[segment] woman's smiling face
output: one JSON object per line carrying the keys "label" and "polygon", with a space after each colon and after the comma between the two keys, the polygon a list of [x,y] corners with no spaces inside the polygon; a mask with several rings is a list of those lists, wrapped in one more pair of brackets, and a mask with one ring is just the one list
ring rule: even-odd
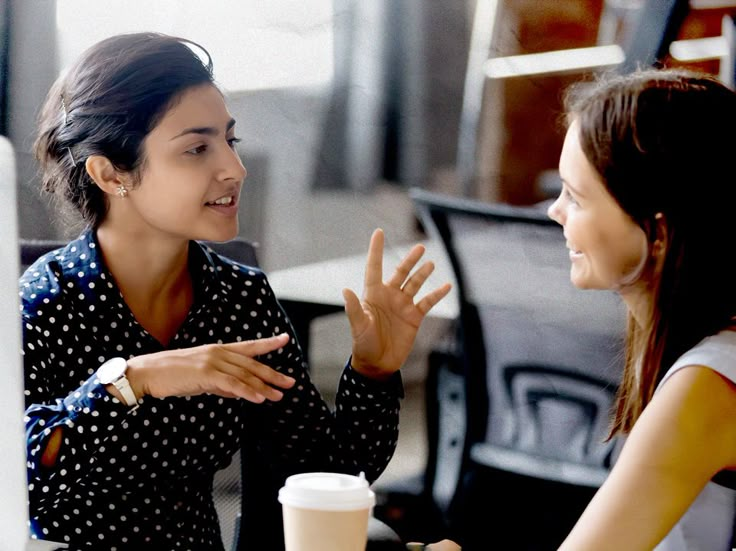
{"label": "woman's smiling face", "polygon": [[577,122],[573,122],[567,132],[560,157],[559,168],[563,186],[561,194],[548,209],[548,216],[563,226],[571,262],[570,279],[575,286],[582,289],[617,289],[635,283],[641,274],[648,254],[648,244],[645,232],[620,206],[608,191],[602,179],[585,156],[580,144]]}
{"label": "woman's smiling face", "polygon": [[111,199],[111,208],[125,207],[125,226],[147,235],[162,234],[177,238],[222,241],[232,239],[238,232],[238,205],[241,188],[246,172],[235,149],[234,121],[227,109],[220,90],[207,83],[184,91],[144,140],[144,164],[141,171],[140,184],[132,188],[124,200]]}

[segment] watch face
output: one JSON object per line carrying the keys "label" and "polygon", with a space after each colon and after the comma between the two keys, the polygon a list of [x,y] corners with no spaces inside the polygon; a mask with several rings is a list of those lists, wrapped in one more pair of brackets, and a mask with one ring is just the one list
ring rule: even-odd
{"label": "watch face", "polygon": [[127,363],[125,359],[121,357],[115,357],[105,362],[96,372],[101,384],[111,384],[121,377],[125,372],[127,367]]}

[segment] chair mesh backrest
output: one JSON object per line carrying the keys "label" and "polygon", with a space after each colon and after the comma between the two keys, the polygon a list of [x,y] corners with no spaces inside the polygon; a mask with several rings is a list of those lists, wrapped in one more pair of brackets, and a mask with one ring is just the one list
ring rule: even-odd
{"label": "chair mesh backrest", "polygon": [[609,291],[580,291],[569,282],[570,262],[561,227],[547,219],[544,210],[532,208],[512,208],[462,200],[455,205],[428,193],[419,198],[426,216],[448,249],[459,285],[464,353],[469,386],[468,407],[471,416],[487,411],[486,419],[479,421],[478,434],[469,438],[556,458],[599,465],[610,450],[610,445],[602,445],[622,364],[625,311],[618,297]]}
{"label": "chair mesh backrest", "polygon": [[[521,447],[558,458],[598,463],[604,450],[595,444],[603,440],[619,370],[622,346],[623,310],[617,297],[607,292],[584,292],[574,288],[569,279],[570,262],[560,226],[530,224],[518,221],[481,219],[450,212],[448,218],[457,260],[462,267],[465,299],[477,309],[484,344],[489,412],[485,441],[508,446]],[[508,369],[527,365],[523,376],[508,378]],[[584,380],[571,377],[568,372],[595,378]],[[596,379],[611,382],[609,387],[594,384]],[[554,374],[543,368],[554,368],[560,371]],[[532,404],[537,415],[530,415]]]}

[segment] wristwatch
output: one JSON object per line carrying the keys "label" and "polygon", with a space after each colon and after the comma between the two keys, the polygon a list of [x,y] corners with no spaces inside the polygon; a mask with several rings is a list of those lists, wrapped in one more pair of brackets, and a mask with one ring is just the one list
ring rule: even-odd
{"label": "wristwatch", "polygon": [[103,363],[98,369],[96,373],[100,383],[105,385],[110,384],[114,385],[122,395],[123,403],[130,407],[137,406],[137,400],[135,395],[125,374],[127,367],[127,361],[121,357],[114,357]]}

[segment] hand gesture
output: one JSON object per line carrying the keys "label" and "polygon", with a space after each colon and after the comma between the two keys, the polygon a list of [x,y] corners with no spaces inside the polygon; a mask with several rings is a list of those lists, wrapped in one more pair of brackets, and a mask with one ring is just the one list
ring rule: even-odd
{"label": "hand gesture", "polygon": [[403,365],[413,345],[418,330],[422,321],[431,308],[447,295],[451,287],[448,282],[427,294],[415,304],[414,298],[434,269],[434,264],[429,260],[412,273],[413,269],[424,253],[424,246],[416,244],[401,262],[390,279],[384,283],[382,271],[384,243],[383,230],[376,229],[371,238],[366,265],[363,299],[362,303],[352,290],[344,289],[343,294],[353,340],[351,365],[359,372],[374,379],[386,379]]}
{"label": "hand gesture", "polygon": [[129,360],[126,375],[136,396],[149,395],[160,398],[170,396],[189,396],[209,393],[227,397],[239,397],[258,404],[267,399],[275,401],[282,399],[283,393],[271,385],[286,389],[294,385],[295,380],[254,359],[254,357],[279,349],[288,343],[289,337],[286,333],[276,336],[257,340],[219,344],[211,344],[138,356]]}

